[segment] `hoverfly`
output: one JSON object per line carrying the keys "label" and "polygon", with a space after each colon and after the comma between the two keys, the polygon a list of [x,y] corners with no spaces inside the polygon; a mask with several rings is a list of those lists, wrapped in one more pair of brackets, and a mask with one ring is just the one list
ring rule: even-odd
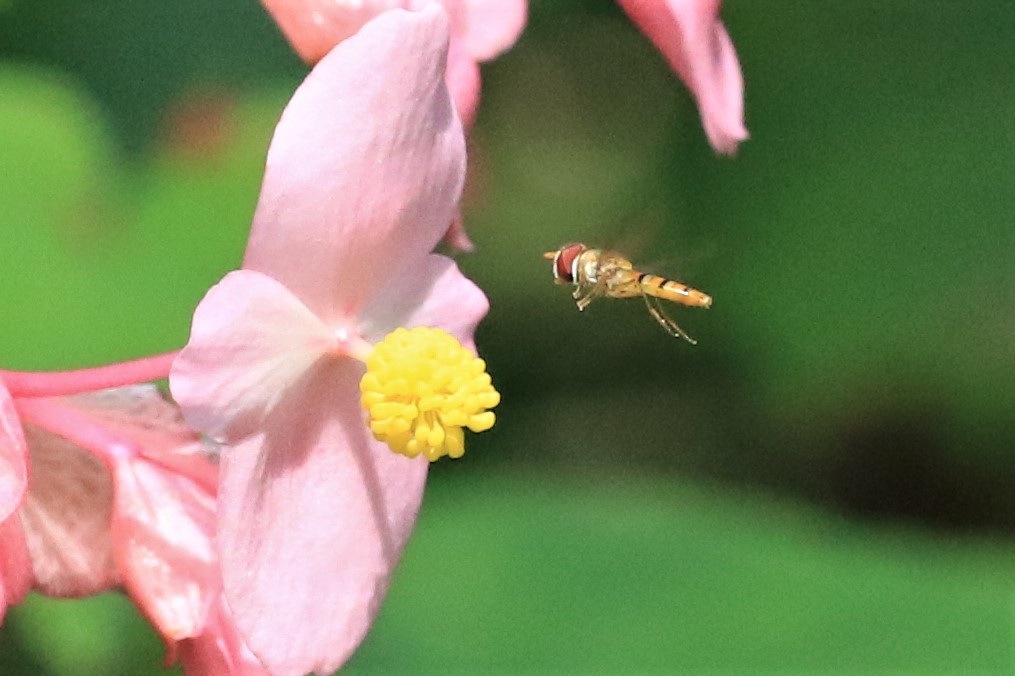
{"label": "hoverfly", "polygon": [[670,318],[664,312],[659,301],[665,300],[695,307],[709,308],[713,302],[710,296],[679,282],[636,270],[630,261],[616,252],[590,248],[581,243],[571,243],[555,251],[543,253],[545,258],[553,261],[553,273],[556,284],[574,284],[573,295],[578,308],[582,312],[596,297],[626,298],[639,296],[643,298],[650,314],[671,336],[683,338],[693,344],[697,343]]}

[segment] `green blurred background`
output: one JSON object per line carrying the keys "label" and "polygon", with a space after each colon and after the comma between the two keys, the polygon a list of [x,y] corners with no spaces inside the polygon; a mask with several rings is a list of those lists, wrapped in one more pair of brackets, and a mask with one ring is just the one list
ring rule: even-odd
{"label": "green blurred background", "polygon": [[[349,667],[350,673],[613,673],[722,672],[1015,673],[1015,312],[1015,77],[1015,3],[996,1],[856,0],[850,3],[728,0],[722,13],[744,66],[749,140],[735,159],[716,158],[707,145],[692,100],[645,38],[607,1],[535,0],[527,32],[514,50],[484,68],[484,97],[471,145],[472,174],[465,209],[477,252],[459,260],[493,305],[477,339],[503,397],[495,430],[471,439],[465,460],[436,464],[420,523],[377,626]],[[3,0],[0,4],[0,308],[8,321],[0,339],[4,367],[46,369],[97,364],[180,347],[188,336],[190,313],[207,288],[239,263],[273,124],[305,70],[255,0]],[[82,602],[34,598],[10,612],[0,634],[0,671],[5,674],[160,673],[161,644],[122,597],[110,595]],[[539,254],[574,239],[611,246],[714,295],[714,309],[674,311],[697,347],[667,337],[636,301],[598,301],[580,315]]]}

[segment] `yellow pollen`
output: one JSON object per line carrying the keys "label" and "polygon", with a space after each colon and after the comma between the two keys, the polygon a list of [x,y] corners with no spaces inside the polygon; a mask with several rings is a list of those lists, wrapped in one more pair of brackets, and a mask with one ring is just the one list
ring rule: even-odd
{"label": "yellow pollen", "polygon": [[368,412],[370,429],[377,440],[385,442],[393,451],[413,458],[422,453],[432,462],[445,455],[456,459],[464,454],[464,427],[479,433],[494,426],[495,414],[490,410],[500,402],[500,395],[493,387],[484,361],[465,348],[452,336],[441,329],[420,327],[412,329],[398,328],[376,345],[365,361],[367,369],[360,384],[362,406]]}

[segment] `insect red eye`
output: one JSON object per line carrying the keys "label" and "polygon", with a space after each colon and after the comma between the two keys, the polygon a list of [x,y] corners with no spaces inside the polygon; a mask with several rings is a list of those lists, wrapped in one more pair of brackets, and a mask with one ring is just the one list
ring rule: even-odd
{"label": "insect red eye", "polygon": [[554,264],[555,266],[555,274],[558,279],[568,282],[573,282],[570,269],[570,263],[566,262],[562,252],[556,256]]}
{"label": "insect red eye", "polygon": [[583,245],[571,245],[561,249],[555,259],[555,269],[556,277],[569,283],[574,282],[574,277],[572,273],[574,261],[585,248]]}

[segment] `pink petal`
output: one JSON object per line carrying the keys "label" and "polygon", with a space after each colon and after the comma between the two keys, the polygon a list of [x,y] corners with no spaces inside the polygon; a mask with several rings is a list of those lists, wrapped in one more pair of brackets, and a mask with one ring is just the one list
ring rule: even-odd
{"label": "pink petal", "polygon": [[398,327],[430,326],[444,329],[475,351],[473,337],[476,326],[488,311],[489,305],[484,293],[461,273],[454,261],[439,255],[431,255],[395,278],[371,302],[364,310],[360,325],[361,334],[370,342],[379,342],[388,332]]}
{"label": "pink petal", "polygon": [[474,122],[480,96],[481,84],[479,68],[474,58],[456,41],[452,41],[450,45],[446,73],[446,83],[464,129],[471,129]]}
{"label": "pink petal", "polygon": [[743,78],[732,41],[718,17],[721,0],[618,0],[623,9],[663,54],[670,65],[684,81],[697,100],[704,128],[711,144],[718,153],[731,154],[737,150],[738,143],[748,137],[743,121]]}
{"label": "pink petal", "polygon": [[251,649],[272,673],[301,675],[311,671],[328,674],[343,664],[361,642],[376,615],[394,569],[413,526],[421,500],[427,468],[425,458],[408,459],[369,438],[358,403],[358,383],[363,367],[347,359],[321,363],[310,376],[305,398],[271,414],[264,435],[223,450],[219,529],[226,595],[239,628]]}
{"label": "pink petal", "polygon": [[[478,64],[458,42],[452,41],[449,48],[448,65],[446,71],[446,83],[464,129],[469,130],[474,123],[479,103],[481,84]],[[474,250],[474,246],[466,232],[461,213],[457,211],[443,238],[445,244],[455,250],[470,252]]]}
{"label": "pink petal", "polygon": [[401,0],[362,0],[358,2],[348,2],[344,0],[261,0],[272,15],[295,50],[307,63],[316,63],[336,45],[356,32],[362,25],[381,12],[402,5]]}
{"label": "pink petal", "polygon": [[104,465],[92,455],[68,441],[33,426],[26,426],[25,430],[32,455],[32,470],[29,490],[23,508],[19,514],[36,579],[35,588],[47,595],[61,597],[82,597],[108,590],[121,582],[113,557],[109,527],[112,510],[113,493],[110,475]]}
{"label": "pink petal", "polygon": [[332,337],[327,328],[281,284],[267,275],[247,270],[231,272],[205,295],[195,312],[190,340],[173,364],[169,380],[172,393],[191,425],[217,440],[235,442],[252,433],[284,394],[298,383],[306,369],[328,349]]}
{"label": "pink petal", "polygon": [[514,45],[525,26],[527,10],[527,0],[464,0],[467,7],[467,25],[463,37],[469,52],[476,61],[487,61],[497,56]]}
{"label": "pink petal", "polygon": [[24,438],[20,421],[11,397],[5,386],[0,381],[0,521],[5,521],[21,503],[27,486],[27,448]]}
{"label": "pink petal", "polygon": [[243,642],[236,630],[224,598],[220,595],[210,610],[203,631],[199,636],[180,641],[177,647],[177,653],[187,676],[254,676],[268,673]]}
{"label": "pink petal", "polygon": [[207,458],[217,452],[214,445],[202,439],[199,433],[185,423],[178,407],[169,401],[153,384],[142,384],[99,391],[68,397],[63,400],[109,430],[128,436],[142,451],[146,458],[197,482],[211,492],[217,491],[218,477],[217,467]]}
{"label": "pink petal", "polygon": [[[117,486],[117,506],[129,512],[129,517],[114,517],[114,487],[108,468],[94,456],[69,441],[29,424],[24,428],[33,460],[29,491],[19,514],[34,570],[36,590],[60,597],[92,595],[122,583],[114,556],[109,524],[118,518],[120,522],[143,518],[156,502],[167,501],[157,509],[161,518],[172,514],[181,490],[166,491],[163,486],[182,484],[184,490],[212,496],[217,482],[217,469],[196,451],[202,447],[198,434],[183,425],[176,409],[151,385],[114,389],[52,401],[83,414],[83,420],[125,437],[139,448],[130,452],[151,452],[161,463],[155,465],[139,457],[129,462],[140,463],[137,473],[163,477],[155,482],[146,480],[142,489]],[[179,451],[186,478],[178,477],[173,464],[165,461]],[[126,548],[137,546],[144,536],[130,531]],[[213,528],[209,522],[206,534],[197,542],[207,547]],[[184,532],[174,521],[172,538]],[[213,507],[208,507],[208,519],[213,517]]]}
{"label": "pink petal", "polygon": [[429,252],[443,235],[454,214],[466,171],[463,134],[444,82],[448,35],[447,17],[439,7],[429,5],[420,12],[386,11],[323,58],[293,97],[278,126],[268,154],[265,178],[244,263],[245,268],[261,271],[280,281],[329,326],[350,319],[392,272]]}
{"label": "pink petal", "polygon": [[[123,583],[131,597],[164,637],[171,657],[180,641],[222,634],[232,627],[221,624],[229,619],[216,606],[222,604],[222,588],[215,538],[217,468],[203,456],[200,435],[182,424],[179,413],[154,386],[142,385],[64,398],[60,403],[65,407],[64,420],[80,413],[81,420],[108,434],[102,441],[93,441],[112,469],[112,510],[107,510],[105,527]],[[186,460],[181,473],[170,459],[177,454]],[[33,459],[38,448],[32,444]],[[208,673],[230,673],[222,670]]]}
{"label": "pink petal", "polygon": [[32,579],[32,568],[27,548],[24,540],[20,523],[17,518],[8,518],[0,523],[0,625],[2,625],[7,608],[21,602],[31,587]]}
{"label": "pink petal", "polygon": [[112,524],[114,551],[127,591],[168,643],[200,634],[211,606],[221,590],[218,561],[214,543],[216,505],[215,495],[192,481],[138,457],[116,459],[114,471],[115,502]]}
{"label": "pink petal", "polygon": [[461,213],[458,213],[450,225],[443,239],[444,244],[454,250],[465,252],[472,252],[476,248],[465,230],[463,219]]}
{"label": "pink petal", "polygon": [[198,451],[187,447],[198,435],[183,422],[178,408],[168,401],[153,384],[141,384],[97,391],[66,397],[61,400],[95,420],[107,426],[127,433],[149,452],[154,447],[160,451],[178,451],[182,446],[192,452]]}

